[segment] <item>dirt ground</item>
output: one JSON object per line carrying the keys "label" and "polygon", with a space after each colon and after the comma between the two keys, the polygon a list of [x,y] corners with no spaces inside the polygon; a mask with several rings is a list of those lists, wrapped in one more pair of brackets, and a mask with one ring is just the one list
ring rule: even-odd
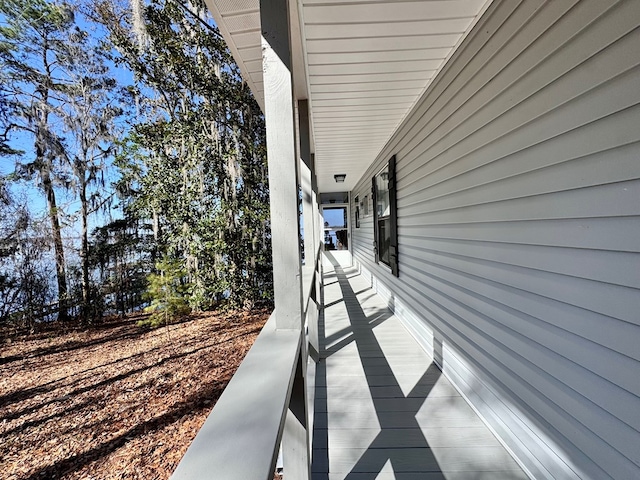
{"label": "dirt ground", "polygon": [[168,479],[268,317],[267,310],[246,314],[204,314],[190,317],[186,322],[149,331],[136,326],[137,318],[113,321],[90,330],[72,332],[57,336],[50,333],[4,342],[0,348],[0,477],[7,480],[40,479]]}

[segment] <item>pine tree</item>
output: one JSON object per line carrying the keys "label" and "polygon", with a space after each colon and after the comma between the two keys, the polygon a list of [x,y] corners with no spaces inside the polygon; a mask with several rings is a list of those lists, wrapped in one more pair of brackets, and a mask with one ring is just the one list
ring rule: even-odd
{"label": "pine tree", "polygon": [[158,273],[153,273],[148,276],[148,283],[147,296],[151,303],[144,311],[152,313],[148,320],[142,322],[141,325],[149,325],[155,327],[162,325],[166,325],[187,315],[191,312],[187,297],[189,286],[185,281],[186,274],[180,262],[175,260],[164,259],[155,266]]}
{"label": "pine tree", "polygon": [[143,294],[147,287],[146,276],[154,265],[150,255],[152,244],[148,230],[141,227],[136,220],[128,216],[123,219],[115,220],[101,227],[96,228],[92,235],[93,239],[90,245],[90,265],[92,269],[97,271],[106,307],[116,311],[123,315],[138,309],[143,302]]}
{"label": "pine tree", "polygon": [[2,86],[4,96],[8,101],[12,115],[11,127],[32,136],[34,144],[34,158],[21,166],[21,172],[26,176],[36,176],[46,197],[55,251],[58,294],[60,304],[59,319],[67,319],[66,303],[68,294],[67,289],[66,268],[57,200],[54,188],[60,160],[64,153],[64,141],[54,127],[55,120],[52,113],[58,101],[57,94],[65,88],[66,81],[56,76],[56,63],[71,58],[68,48],[68,33],[72,27],[74,19],[72,10],[67,5],[50,3],[43,0],[0,0],[0,14],[4,16],[5,22],[0,28],[0,67],[5,81]]}
{"label": "pine tree", "polygon": [[70,169],[72,180],[70,187],[80,200],[81,242],[80,246],[82,313],[84,320],[88,320],[89,305],[91,301],[90,295],[89,224],[89,216],[101,208],[109,205],[110,195],[104,195],[106,162],[112,157],[116,150],[116,131],[115,122],[123,113],[119,99],[117,82],[110,75],[104,48],[100,43],[93,45],[88,33],[77,28],[74,34],[74,62],[65,66],[66,77],[71,81],[65,95],[65,105],[59,109],[64,125],[64,132],[69,136],[66,157],[66,166]]}
{"label": "pine tree", "polygon": [[0,93],[1,119],[4,124],[3,151],[10,148],[10,131],[17,130],[30,136],[34,143],[33,153],[24,153],[16,171],[23,178],[35,178],[46,196],[55,252],[60,318],[65,320],[70,296],[62,237],[61,219],[66,212],[58,205],[56,190],[63,188],[80,200],[81,239],[80,254],[82,316],[87,319],[90,294],[88,217],[108,200],[99,192],[105,188],[104,172],[106,160],[112,156],[115,144],[114,131],[115,120],[122,113],[117,96],[117,83],[110,75],[108,49],[76,24],[77,5],[45,0],[0,0],[0,14],[6,19],[0,30],[0,63],[3,81]]}

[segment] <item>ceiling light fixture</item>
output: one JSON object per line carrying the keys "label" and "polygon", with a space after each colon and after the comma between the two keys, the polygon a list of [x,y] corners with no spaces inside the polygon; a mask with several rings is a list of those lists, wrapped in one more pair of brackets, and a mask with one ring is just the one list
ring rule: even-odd
{"label": "ceiling light fixture", "polygon": [[344,183],[346,176],[346,174],[335,174],[334,177],[336,183]]}

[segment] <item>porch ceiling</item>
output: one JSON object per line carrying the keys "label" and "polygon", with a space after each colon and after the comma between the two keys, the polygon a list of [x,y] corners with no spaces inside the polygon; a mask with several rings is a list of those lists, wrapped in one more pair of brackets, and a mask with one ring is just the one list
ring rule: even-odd
{"label": "porch ceiling", "polygon": [[[326,192],[351,190],[382,149],[402,120],[491,1],[487,0],[421,0],[399,1],[369,0],[293,0],[291,18],[301,20],[291,28],[297,98],[309,98],[313,139],[319,191]],[[260,105],[264,105],[262,73],[259,0],[207,0],[208,5],[242,72]],[[346,182],[337,184],[332,176],[338,173],[346,174]]]}

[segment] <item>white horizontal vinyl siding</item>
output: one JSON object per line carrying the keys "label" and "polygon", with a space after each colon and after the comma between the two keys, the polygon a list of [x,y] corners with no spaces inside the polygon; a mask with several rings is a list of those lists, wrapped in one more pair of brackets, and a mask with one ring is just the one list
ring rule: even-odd
{"label": "white horizontal vinyl siding", "polygon": [[353,230],[353,257],[373,278],[407,326],[432,351],[446,373],[535,478],[640,479],[640,1],[572,1],[495,1],[388,143],[352,193],[362,199],[370,193],[372,175],[395,153],[397,160],[399,256],[399,279],[373,261],[373,217],[360,214],[361,228]]}

